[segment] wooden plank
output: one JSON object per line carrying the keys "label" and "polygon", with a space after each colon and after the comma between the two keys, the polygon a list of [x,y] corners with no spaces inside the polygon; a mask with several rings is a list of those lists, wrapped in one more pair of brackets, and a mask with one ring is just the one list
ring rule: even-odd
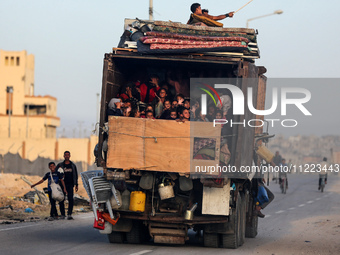
{"label": "wooden plank", "polygon": [[[257,105],[256,109],[260,110],[264,110],[265,108],[266,87],[266,83],[267,79],[266,76],[262,75],[259,76],[258,86]],[[255,130],[255,134],[259,134],[263,133],[263,127],[256,127]],[[262,115],[258,115],[257,114],[256,119],[261,119],[262,121],[264,120],[264,116]],[[260,121],[258,121],[257,120],[256,125],[261,125]]]}

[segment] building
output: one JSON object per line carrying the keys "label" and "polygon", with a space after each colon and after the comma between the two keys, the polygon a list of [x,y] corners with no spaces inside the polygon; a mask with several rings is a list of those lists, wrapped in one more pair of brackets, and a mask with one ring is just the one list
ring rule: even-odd
{"label": "building", "polygon": [[94,158],[93,151],[98,139],[96,136],[81,139],[71,138],[56,138],[56,130],[60,125],[60,119],[57,115],[57,99],[51,95],[41,96],[34,95],[34,57],[32,54],[28,55],[26,51],[8,51],[0,50],[0,161],[4,159],[5,154],[18,154],[22,160],[22,163],[16,162],[0,162],[0,170],[3,171],[8,167],[7,172],[16,173],[18,165],[25,169],[30,165],[24,160],[29,160],[34,166],[31,173],[34,174],[34,169],[40,167],[46,168],[46,166],[34,165],[38,157],[44,158],[59,162],[63,159],[63,152],[67,150],[71,152],[71,160],[77,163],[81,170],[93,169]]}
{"label": "building", "polygon": [[56,129],[60,124],[60,120],[57,116],[57,98],[50,96],[34,96],[34,57],[32,54],[28,55],[26,51],[8,51],[0,50],[0,134],[0,138],[36,138],[40,139],[47,138],[56,138]]}

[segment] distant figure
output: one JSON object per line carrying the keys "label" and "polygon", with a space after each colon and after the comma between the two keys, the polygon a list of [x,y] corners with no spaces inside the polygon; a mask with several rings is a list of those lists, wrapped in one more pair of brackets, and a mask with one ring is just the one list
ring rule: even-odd
{"label": "distant figure", "polygon": [[322,178],[325,178],[325,184],[327,184],[327,172],[329,165],[328,167],[327,159],[328,158],[324,157],[322,162],[320,164],[320,169],[318,169],[319,171],[319,183],[318,190],[322,189],[321,188],[321,184]]}
{"label": "distant figure", "polygon": [[232,18],[234,14],[234,12],[230,12],[222,15],[214,16],[208,14],[208,10],[204,10],[204,14],[202,11],[201,6],[199,3],[195,3],[193,4],[192,4],[190,9],[192,13],[189,20],[187,24],[195,25],[208,26],[219,26],[223,25],[221,23],[217,24],[218,23],[214,21],[222,20],[228,17]]}
{"label": "distant figure", "polygon": [[279,180],[279,184],[281,184],[282,180],[282,178],[286,178],[286,187],[288,190],[288,183],[287,172],[286,172],[288,169],[288,164],[287,166],[286,161],[283,157],[281,164],[280,165]]}
{"label": "distant figure", "polygon": [[[75,164],[71,161],[70,160],[70,152],[65,150],[64,154],[64,158],[65,160],[57,165],[56,169],[57,169],[58,172],[60,168],[63,173],[64,181],[67,193],[68,201],[69,203],[68,208],[67,217],[68,221],[73,219],[72,214],[73,209],[73,205],[74,187],[76,192],[78,191],[78,177],[77,168]],[[64,202],[60,202],[60,209],[62,214],[65,215]],[[64,211],[61,210],[64,209]]]}
{"label": "distant figure", "polygon": [[[282,162],[282,158],[280,154],[279,155],[279,151],[276,151],[275,155],[273,159],[273,164],[274,162],[275,166],[280,166]],[[275,170],[273,173],[273,179],[271,180],[276,180],[276,182],[277,184],[278,174]]]}
{"label": "distant figure", "polygon": [[[48,194],[51,206],[50,212],[50,216],[49,220],[51,221],[55,219],[58,219],[58,215],[56,207],[56,202],[52,197],[52,191],[50,186],[51,184],[51,174],[55,183],[59,183],[59,180],[62,185],[63,186],[61,186],[64,192],[67,193],[63,179],[62,180],[63,177],[61,173],[55,171],[56,166],[54,162],[50,162],[48,165],[50,172],[47,172],[42,179],[38,182],[30,186],[32,188],[42,183],[46,180],[48,179]],[[60,219],[65,219],[65,211],[66,210],[62,211],[64,204],[63,200],[62,202],[59,202],[59,204],[61,215]]]}

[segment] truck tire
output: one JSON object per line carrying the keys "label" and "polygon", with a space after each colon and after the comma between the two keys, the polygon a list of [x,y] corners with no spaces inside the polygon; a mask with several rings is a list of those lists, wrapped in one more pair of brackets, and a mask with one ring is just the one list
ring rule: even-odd
{"label": "truck tire", "polygon": [[241,210],[240,214],[241,218],[240,223],[241,223],[240,227],[239,238],[239,246],[242,246],[244,244],[245,240],[246,222],[246,210],[247,202],[246,197],[242,192],[241,196],[242,200],[241,201]]}
{"label": "truck tire", "polygon": [[256,216],[252,216],[251,219],[251,221],[247,223],[246,227],[245,236],[248,238],[255,238],[257,236],[258,230],[258,217]]}
{"label": "truck tire", "polygon": [[241,244],[240,245],[242,233],[242,215],[241,211],[242,203],[242,198],[239,192],[236,204],[236,209],[233,215],[230,216],[230,221],[231,223],[234,227],[234,233],[232,234],[221,234],[222,246],[223,248],[227,248],[234,249],[238,248]]}
{"label": "truck tire", "polygon": [[257,236],[258,232],[258,218],[257,216],[253,216],[254,205],[254,201],[252,197],[249,197],[249,207],[246,218],[246,224],[245,233],[245,237],[250,238],[254,238]]}
{"label": "truck tire", "polygon": [[204,246],[206,247],[217,248],[219,247],[219,235],[216,233],[208,233],[204,232],[203,237]]}
{"label": "truck tire", "polygon": [[123,243],[124,241],[124,233],[122,232],[115,232],[113,230],[111,234],[108,234],[108,238],[110,243]]}
{"label": "truck tire", "polygon": [[128,243],[133,244],[140,244],[142,240],[142,235],[141,226],[140,222],[134,222],[131,231],[126,233],[126,239]]}

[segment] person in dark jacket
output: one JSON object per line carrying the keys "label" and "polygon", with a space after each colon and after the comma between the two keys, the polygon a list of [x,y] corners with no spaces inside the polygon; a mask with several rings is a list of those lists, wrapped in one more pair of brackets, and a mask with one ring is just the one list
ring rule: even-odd
{"label": "person in dark jacket", "polygon": [[[70,152],[65,150],[64,155],[64,161],[58,164],[56,168],[58,172],[63,172],[63,178],[65,185],[69,204],[68,208],[67,217],[68,220],[72,220],[73,202],[74,188],[75,186],[75,192],[79,191],[78,190],[78,177],[77,168],[75,164],[71,161],[70,160]],[[60,206],[61,214],[64,215],[62,211],[63,209],[65,213],[65,210],[64,205],[62,201]]]}

